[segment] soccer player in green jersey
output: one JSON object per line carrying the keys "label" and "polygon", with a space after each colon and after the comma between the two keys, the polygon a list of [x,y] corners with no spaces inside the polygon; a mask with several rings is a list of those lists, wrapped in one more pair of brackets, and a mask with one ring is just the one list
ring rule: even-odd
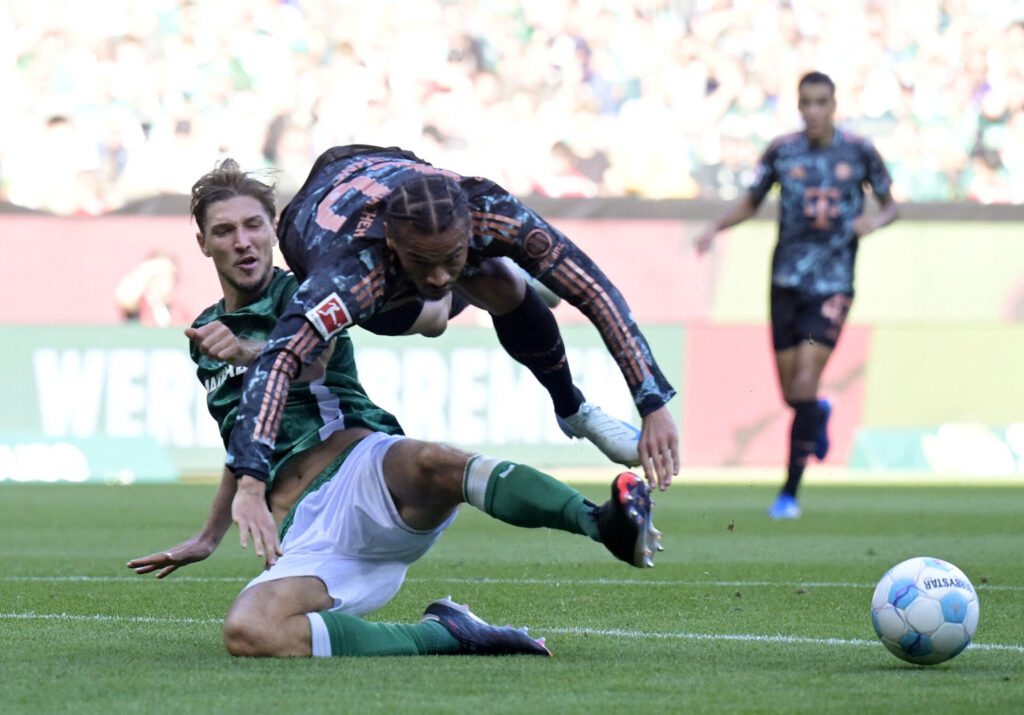
{"label": "soccer player in green jersey", "polygon": [[[183,566],[205,559],[216,549],[233,520],[239,523],[243,548],[251,541],[267,567],[238,596],[225,619],[224,640],[229,653],[250,656],[294,656],[436,654],[550,654],[544,644],[511,627],[493,627],[447,598],[429,604],[419,624],[370,623],[358,617],[382,606],[397,592],[411,563],[425,554],[449,524],[464,501],[509,524],[525,527],[548,527],[591,537],[632,566],[651,566],[660,535],[651,522],[650,487],[629,471],[614,478],[611,498],[599,508],[566,484],[527,466],[404,437],[395,418],[372,403],[358,382],[350,338],[344,330],[289,388],[267,482],[224,472],[206,524],[197,534],[172,548],[127,562],[129,569],[163,578]],[[186,330],[199,376],[208,390],[208,406],[226,441],[236,420],[244,373],[299,285],[291,274],[272,266],[274,189],[242,171],[229,159],[194,184],[192,206],[200,249],[213,260],[225,296]],[[238,516],[239,498],[251,507],[254,500],[268,509],[279,532]]]}

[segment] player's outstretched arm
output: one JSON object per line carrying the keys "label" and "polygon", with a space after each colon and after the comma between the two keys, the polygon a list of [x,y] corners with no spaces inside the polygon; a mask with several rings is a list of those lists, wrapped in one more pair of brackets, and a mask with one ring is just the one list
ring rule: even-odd
{"label": "player's outstretched arm", "polygon": [[711,249],[714,239],[718,232],[742,222],[753,216],[757,212],[758,203],[752,195],[748,194],[733,204],[722,217],[710,224],[695,240],[695,246],[698,254],[703,254]]}
{"label": "player's outstretched arm", "polygon": [[236,479],[230,470],[225,469],[219,489],[215,496],[207,522],[197,534],[175,546],[166,550],[128,561],[126,566],[141,575],[160,570],[155,577],[164,578],[180,567],[206,559],[216,550],[231,523],[231,507],[236,488]]}
{"label": "player's outstretched arm", "polygon": [[250,475],[242,475],[238,480],[237,488],[231,506],[231,518],[239,526],[241,547],[247,548],[250,536],[256,554],[264,558],[267,569],[276,563],[277,557],[282,554],[277,528],[266,502],[266,483]]}
{"label": "player's outstretched arm", "polygon": [[664,490],[671,484],[673,476],[677,475],[680,468],[678,432],[673,418],[667,407],[663,406],[643,417],[638,450],[645,476],[649,484]]}

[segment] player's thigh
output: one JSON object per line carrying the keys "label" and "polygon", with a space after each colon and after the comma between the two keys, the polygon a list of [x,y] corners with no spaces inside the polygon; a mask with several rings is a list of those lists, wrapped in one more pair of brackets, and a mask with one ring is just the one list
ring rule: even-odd
{"label": "player's thigh", "polygon": [[247,620],[254,619],[266,623],[279,622],[292,615],[328,610],[333,607],[334,603],[323,581],[315,576],[296,576],[261,582],[252,585],[241,592],[232,605],[228,615],[228,620],[243,619]]}
{"label": "player's thigh", "polygon": [[770,314],[771,336],[773,350],[778,354],[796,347],[802,340],[800,321],[802,306],[801,294],[793,289],[772,286],[770,294]]}
{"label": "player's thigh", "polygon": [[838,293],[830,295],[815,295],[803,297],[796,320],[798,334],[803,337],[803,341],[816,345],[823,346],[830,352],[837,344],[851,307],[853,298],[851,294]]}
{"label": "player's thigh", "polygon": [[798,322],[801,306],[800,295],[796,290],[772,286],[770,296],[770,313],[771,339],[775,357],[776,369],[780,390],[784,399],[788,399],[789,387],[796,372],[797,360],[796,350],[802,339],[800,334]]}
{"label": "player's thigh", "polygon": [[812,342],[808,341],[800,344],[796,349],[796,355],[794,381],[812,382],[815,388],[833,351],[831,346],[818,342]]}
{"label": "player's thigh", "polygon": [[778,380],[783,399],[788,399],[789,388],[796,373],[797,365],[797,346],[775,351],[775,361]]}
{"label": "player's thigh", "polygon": [[462,483],[465,467],[470,455],[446,445],[403,438],[390,446],[382,461],[383,477],[401,518],[409,526],[416,529],[434,529],[448,519],[452,512],[462,501]]}

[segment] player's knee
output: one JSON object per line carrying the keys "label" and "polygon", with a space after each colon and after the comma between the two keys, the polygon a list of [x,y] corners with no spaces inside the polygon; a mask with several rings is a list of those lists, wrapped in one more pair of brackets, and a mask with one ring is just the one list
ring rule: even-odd
{"label": "player's knee", "polygon": [[477,275],[467,282],[461,284],[473,299],[474,303],[493,315],[503,315],[515,309],[522,303],[528,288],[524,279],[515,268],[506,261],[499,258],[494,258],[483,262]]}
{"label": "player's knee", "polygon": [[818,375],[812,372],[805,373],[797,373],[787,386],[784,389],[783,395],[785,402],[793,408],[796,404],[816,399],[819,386],[819,380]]}
{"label": "player's knee", "polygon": [[448,319],[451,302],[451,296],[446,299],[435,301],[426,301],[419,315],[407,333],[412,334],[419,334],[429,338],[438,337],[444,333],[448,324]]}
{"label": "player's knee", "polygon": [[256,657],[272,655],[266,647],[264,628],[263,624],[250,613],[233,609],[225,620],[223,632],[224,645],[231,655],[242,657]]}
{"label": "player's knee", "polygon": [[279,657],[293,654],[289,646],[285,624],[279,609],[263,601],[251,591],[243,591],[225,619],[223,634],[225,647],[231,655],[243,657]]}

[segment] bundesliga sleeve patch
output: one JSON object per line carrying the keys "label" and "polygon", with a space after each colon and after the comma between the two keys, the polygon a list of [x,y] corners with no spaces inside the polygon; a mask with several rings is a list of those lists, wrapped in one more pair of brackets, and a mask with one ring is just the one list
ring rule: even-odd
{"label": "bundesliga sleeve patch", "polygon": [[308,320],[314,326],[325,341],[330,339],[339,332],[343,330],[353,322],[349,311],[336,293],[332,293],[312,309],[305,313]]}

